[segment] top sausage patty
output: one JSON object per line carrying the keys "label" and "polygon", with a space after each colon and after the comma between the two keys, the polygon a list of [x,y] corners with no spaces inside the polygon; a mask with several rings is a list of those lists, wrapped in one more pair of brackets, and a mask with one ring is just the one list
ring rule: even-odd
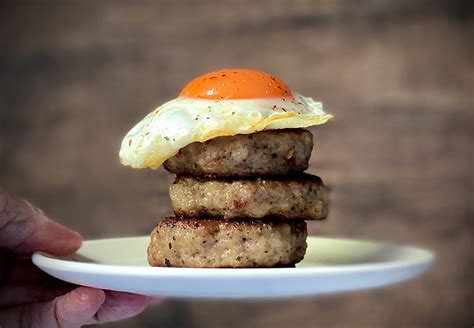
{"label": "top sausage patty", "polygon": [[230,177],[238,177],[272,175],[284,175],[290,173],[301,172],[307,169],[313,146],[312,133],[304,129],[284,129],[280,130],[264,130],[256,133],[214,138],[203,143],[197,142],[182,148],[176,155],[165,162],[164,166],[168,171],[178,174],[188,174],[201,176]]}

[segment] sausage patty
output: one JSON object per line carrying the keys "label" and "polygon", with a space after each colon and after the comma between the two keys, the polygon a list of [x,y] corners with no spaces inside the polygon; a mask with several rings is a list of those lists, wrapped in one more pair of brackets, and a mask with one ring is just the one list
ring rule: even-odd
{"label": "sausage patty", "polygon": [[170,196],[173,209],[176,215],[180,215],[188,217],[221,217],[225,219],[244,218],[262,218],[268,216],[272,216],[284,219],[304,219],[308,220],[323,219],[328,215],[328,190],[319,177],[307,174],[301,174],[291,178],[263,178],[239,180],[208,179],[189,176],[178,176],[170,188]]}
{"label": "sausage patty", "polygon": [[281,130],[268,130],[255,133],[223,137],[217,137],[203,143],[197,142],[182,148],[176,155],[165,162],[164,167],[172,173],[222,177],[276,175],[283,175],[294,172],[301,172],[307,169],[313,145],[312,133],[303,129],[283,129]]}
{"label": "sausage patty", "polygon": [[227,267],[234,268],[292,266],[303,259],[306,249],[307,226],[303,220],[285,221],[271,220],[244,220],[232,221],[220,219],[198,219],[169,217],[160,222],[151,233],[151,240],[148,250],[148,261],[151,266],[210,268],[220,268]]}

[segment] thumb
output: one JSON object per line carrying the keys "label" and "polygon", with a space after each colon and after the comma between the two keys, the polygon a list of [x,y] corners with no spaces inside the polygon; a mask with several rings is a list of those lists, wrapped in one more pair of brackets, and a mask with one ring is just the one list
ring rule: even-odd
{"label": "thumb", "polygon": [[12,309],[0,311],[0,323],[7,327],[79,327],[88,323],[95,322],[94,317],[97,312],[105,300],[105,294],[103,290],[86,287],[78,287],[70,292],[49,302],[25,305]]}
{"label": "thumb", "polygon": [[11,251],[18,254],[29,254],[35,251],[43,251],[57,255],[66,255],[72,253],[80,247],[83,238],[78,233],[64,227],[48,218],[44,212],[36,208],[28,202],[8,193],[0,187],[0,247]]}

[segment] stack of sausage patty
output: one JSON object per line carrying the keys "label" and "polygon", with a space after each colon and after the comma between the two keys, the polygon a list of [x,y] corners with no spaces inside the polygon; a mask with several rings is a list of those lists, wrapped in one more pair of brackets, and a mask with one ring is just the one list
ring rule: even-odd
{"label": "stack of sausage patty", "polygon": [[220,268],[225,267],[239,268],[256,267],[289,267],[302,260],[306,250],[307,229],[305,220],[325,219],[328,211],[328,191],[319,177],[303,173],[307,168],[313,145],[312,133],[303,129],[282,129],[230,136],[218,137],[202,143],[195,142],[181,149],[176,155],[165,162],[165,169],[178,175],[170,188],[170,196],[175,216],[162,220],[152,232],[148,253],[148,260],[151,266]]}

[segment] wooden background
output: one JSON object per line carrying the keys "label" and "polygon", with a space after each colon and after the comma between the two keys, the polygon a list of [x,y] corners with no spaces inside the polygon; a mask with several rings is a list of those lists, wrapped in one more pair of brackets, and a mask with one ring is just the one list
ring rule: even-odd
{"label": "wooden background", "polygon": [[173,177],[164,171],[134,170],[120,166],[117,159],[119,144],[125,132],[155,106],[175,96],[183,85],[198,74],[222,67],[248,67],[266,70],[279,76],[300,93],[320,99],[336,119],[327,125],[313,129],[316,144],[309,172],[320,175],[332,189],[330,220],[310,224],[311,233],[423,245],[437,253],[435,268],[419,279],[388,288],[351,294],[279,301],[240,302],[168,300],[160,307],[152,306],[141,316],[108,327],[342,327],[471,327],[473,323],[473,232],[474,30],[473,1],[289,1],[28,1],[0,1],[0,181],[8,188],[28,198],[63,223],[82,232],[88,238],[137,235],[148,233],[156,222],[171,211],[166,190]]}

